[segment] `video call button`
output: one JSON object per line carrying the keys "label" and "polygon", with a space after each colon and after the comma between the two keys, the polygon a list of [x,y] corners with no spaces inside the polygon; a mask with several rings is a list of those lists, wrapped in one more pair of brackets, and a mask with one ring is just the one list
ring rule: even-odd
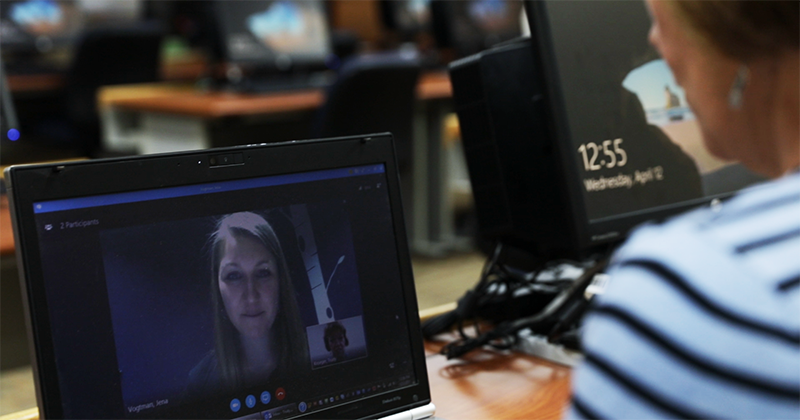
{"label": "video call button", "polygon": [[262,403],[263,404],[269,404],[271,400],[271,394],[267,391],[261,392],[260,399]]}
{"label": "video call button", "polygon": [[231,402],[230,405],[230,409],[234,412],[238,412],[241,408],[241,403],[239,399],[234,398]]}

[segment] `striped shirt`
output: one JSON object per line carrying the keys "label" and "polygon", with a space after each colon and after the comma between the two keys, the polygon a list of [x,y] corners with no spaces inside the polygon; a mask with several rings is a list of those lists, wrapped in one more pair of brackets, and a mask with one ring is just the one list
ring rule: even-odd
{"label": "striped shirt", "polygon": [[800,418],[800,172],[775,181],[745,190],[716,209],[699,209],[658,225],[648,225],[638,229],[613,258],[609,273],[612,279],[605,294],[598,298],[584,325],[585,362],[575,371],[571,418]]}

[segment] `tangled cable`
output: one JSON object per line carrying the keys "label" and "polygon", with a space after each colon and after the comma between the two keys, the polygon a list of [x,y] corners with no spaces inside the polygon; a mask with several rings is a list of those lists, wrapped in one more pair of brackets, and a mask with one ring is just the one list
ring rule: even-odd
{"label": "tangled cable", "polygon": [[[589,265],[568,260],[537,262],[535,270],[526,273],[498,262],[504,246],[500,242],[484,266],[478,284],[459,299],[455,310],[427,320],[422,326],[423,335],[429,339],[443,332],[451,330],[455,325],[460,337],[446,345],[440,350],[448,359],[458,357],[475,349],[487,345],[502,350],[510,349],[516,344],[518,331],[527,328],[538,334],[545,334],[550,341],[569,336],[576,322],[587,309],[589,301],[582,296],[596,274],[606,268],[607,256],[593,262]],[[527,314],[506,313],[506,318],[487,331],[481,331],[479,318],[488,306],[493,305],[519,311],[523,309],[512,304],[522,294],[530,294],[545,297],[543,307],[529,309]],[[583,273],[575,280],[561,279],[559,267],[565,263],[584,268]],[[554,270],[554,277],[544,282],[538,278],[544,270]],[[464,327],[471,322],[474,329],[474,337],[467,334]],[[540,309],[533,314],[530,309]]]}

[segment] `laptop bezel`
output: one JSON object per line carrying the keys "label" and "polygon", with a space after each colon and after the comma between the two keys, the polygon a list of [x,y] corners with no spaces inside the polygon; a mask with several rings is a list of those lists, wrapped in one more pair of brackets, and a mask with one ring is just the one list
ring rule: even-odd
{"label": "laptop bezel", "polygon": [[[37,227],[33,210],[35,202],[183,185],[232,180],[381,163],[385,165],[403,295],[406,311],[416,384],[327,409],[309,413],[299,418],[372,418],[426,405],[431,402],[422,337],[419,332],[419,319],[405,223],[403,218],[399,179],[392,136],[388,133],[357,136],[250,145],[197,151],[62,163],[14,166],[6,169],[5,178],[8,184],[9,201],[29,339],[40,418],[59,418],[64,416],[62,394],[60,389],[39,248]],[[242,152],[245,161],[241,164],[211,166],[211,157]]]}

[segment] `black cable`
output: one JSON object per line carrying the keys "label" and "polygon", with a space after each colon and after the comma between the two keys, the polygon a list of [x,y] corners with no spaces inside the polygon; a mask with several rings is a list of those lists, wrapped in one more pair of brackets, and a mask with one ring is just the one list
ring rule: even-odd
{"label": "black cable", "polygon": [[[498,242],[491,257],[486,260],[477,284],[459,299],[456,309],[425,321],[422,325],[423,336],[428,339],[455,328],[460,337],[442,348],[441,353],[450,358],[457,357],[481,346],[488,345],[501,350],[510,349],[516,344],[518,331],[529,327],[534,333],[545,334],[552,340],[559,340],[562,336],[571,339],[575,337],[570,330],[588,307],[588,302],[583,297],[584,291],[595,275],[606,267],[609,253],[605,252],[590,263],[564,259],[548,261],[535,265],[533,271],[527,272],[499,263],[504,245]],[[585,269],[584,273],[575,280],[561,279],[563,270],[560,266],[566,264]],[[528,303],[533,301],[545,306],[538,313],[528,316],[519,315],[521,302]],[[491,330],[481,333],[479,314],[499,323]],[[540,274],[546,270],[554,270],[553,279],[539,280]],[[472,321],[475,331],[471,337],[464,328]],[[510,321],[501,321],[513,315],[516,319]],[[536,299],[524,300],[525,295]]]}
{"label": "black cable", "polygon": [[503,248],[502,243],[498,243],[492,256],[484,265],[478,282],[474,288],[468,291],[463,297],[458,300],[457,306],[454,310],[432,318],[422,323],[422,331],[425,338],[429,339],[442,332],[450,330],[453,326],[457,324],[462,337],[466,336],[463,331],[463,320],[473,318],[477,301],[486,287],[490,275],[494,270]]}
{"label": "black cable", "polygon": [[602,271],[607,266],[607,259],[603,259],[588,269],[566,289],[561,292],[541,311],[535,315],[501,323],[491,330],[479,336],[472,338],[462,336],[462,340],[457,340],[444,346],[441,351],[448,359],[459,357],[468,352],[485,345],[492,345],[497,348],[505,349],[510,347],[516,339],[516,332],[529,327],[533,332],[541,332],[548,327],[558,324],[566,319],[555,317],[559,313],[564,314],[564,307],[568,308],[576,299],[585,300],[582,295],[596,274]]}

